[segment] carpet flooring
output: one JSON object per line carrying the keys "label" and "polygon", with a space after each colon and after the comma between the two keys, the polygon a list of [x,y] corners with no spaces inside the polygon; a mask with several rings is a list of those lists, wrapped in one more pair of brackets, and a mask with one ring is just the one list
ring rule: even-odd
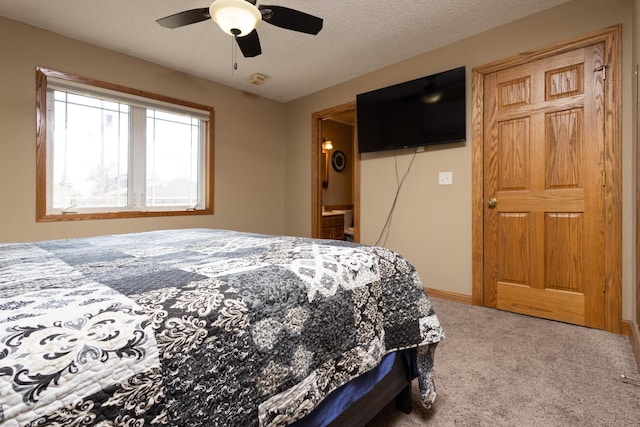
{"label": "carpet flooring", "polygon": [[410,415],[398,411],[393,403],[384,408],[366,427],[466,426],[640,426],[640,385],[622,381],[622,373],[637,378],[639,375],[628,337],[592,329],[433,298],[433,306],[447,337],[438,347],[435,354],[435,376],[437,397],[433,407],[427,410],[420,405],[417,381],[413,383],[413,410]]}

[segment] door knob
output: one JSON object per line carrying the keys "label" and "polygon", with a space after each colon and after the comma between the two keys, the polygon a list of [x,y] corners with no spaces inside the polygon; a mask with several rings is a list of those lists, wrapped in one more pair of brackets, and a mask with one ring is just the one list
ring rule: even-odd
{"label": "door knob", "polygon": [[492,209],[496,207],[497,205],[497,199],[495,198],[491,198],[487,203],[488,207]]}

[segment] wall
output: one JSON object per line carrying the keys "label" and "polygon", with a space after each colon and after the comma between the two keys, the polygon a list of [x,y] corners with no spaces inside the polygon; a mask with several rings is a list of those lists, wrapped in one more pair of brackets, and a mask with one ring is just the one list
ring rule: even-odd
{"label": "wall", "polygon": [[[284,105],[118,53],[103,49],[0,17],[0,203],[0,243],[172,228],[203,227],[227,228],[275,234],[284,233],[284,145],[285,109]],[[41,66],[215,107],[215,182],[214,215],[185,217],[125,219],[52,223],[35,223],[35,66]]]}
{"label": "wall", "polygon": [[[573,0],[554,8],[477,35],[434,51],[429,52],[289,103],[287,107],[287,144],[286,233],[291,234],[310,234],[310,170],[311,122],[309,118],[313,112],[355,100],[356,94],[463,65],[467,66],[467,87],[471,87],[471,69],[512,55],[621,23],[623,27],[623,150],[623,319],[630,319],[634,311],[635,263],[635,236],[634,232],[635,210],[632,123],[631,71],[632,0]],[[426,286],[471,296],[471,90],[467,91],[467,143],[431,148],[416,155],[399,196],[388,237],[383,244],[407,257],[416,267]],[[375,243],[380,236],[397,188],[398,177],[403,175],[411,163],[414,150],[402,150],[394,152],[362,155],[361,160],[361,239],[362,243]],[[437,183],[439,171],[453,171],[453,185],[440,187]]]}
{"label": "wall", "polygon": [[[332,142],[334,148],[329,151],[329,172],[328,187],[322,191],[322,204],[326,206],[337,205],[353,205],[352,179],[353,175],[353,127],[348,125],[331,120],[325,120],[322,125],[322,136],[329,138]],[[342,151],[345,155],[347,162],[345,167],[341,172],[337,172],[331,165],[331,155],[338,150]]]}

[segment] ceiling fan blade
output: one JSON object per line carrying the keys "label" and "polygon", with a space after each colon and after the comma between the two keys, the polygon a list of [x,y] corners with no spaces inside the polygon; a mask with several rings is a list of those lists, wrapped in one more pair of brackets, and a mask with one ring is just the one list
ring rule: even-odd
{"label": "ceiling fan blade", "polygon": [[323,25],[323,19],[309,14],[285,7],[269,5],[259,5],[258,7],[261,12],[264,21],[276,26],[287,29],[314,35],[318,34]]}
{"label": "ceiling fan blade", "polygon": [[242,52],[244,57],[254,57],[259,55],[262,53],[259,39],[257,31],[254,29],[252,32],[245,36],[241,37],[236,37],[236,42]]}
{"label": "ceiling fan blade", "polygon": [[181,12],[156,20],[158,24],[164,27],[173,29],[176,28],[210,19],[209,8],[201,8],[197,9],[194,9]]}

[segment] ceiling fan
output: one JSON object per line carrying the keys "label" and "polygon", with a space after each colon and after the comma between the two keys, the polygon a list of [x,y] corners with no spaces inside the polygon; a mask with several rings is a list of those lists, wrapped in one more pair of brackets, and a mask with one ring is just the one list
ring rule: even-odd
{"label": "ceiling fan", "polygon": [[260,42],[256,28],[262,21],[286,29],[314,35],[318,34],[323,25],[323,19],[291,8],[271,5],[256,5],[257,0],[214,0],[210,7],[187,10],[157,20],[156,22],[164,27],[172,29],[211,19],[217,23],[222,30],[234,37],[244,57],[254,57],[262,54]]}

